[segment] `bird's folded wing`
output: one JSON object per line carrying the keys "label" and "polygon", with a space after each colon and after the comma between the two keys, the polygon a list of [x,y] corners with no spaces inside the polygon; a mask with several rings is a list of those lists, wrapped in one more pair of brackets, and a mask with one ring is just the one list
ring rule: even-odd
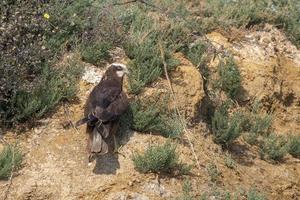
{"label": "bird's folded wing", "polygon": [[128,99],[125,93],[123,92],[121,92],[119,96],[105,109],[97,109],[95,115],[99,119],[103,121],[104,122],[112,120],[114,120],[118,117],[123,113],[125,112],[129,105]]}
{"label": "bird's folded wing", "polygon": [[113,102],[118,98],[121,92],[121,89],[118,87],[108,87],[106,88],[101,88],[101,90],[95,90],[95,95],[96,95],[94,99],[95,99],[94,106],[97,105],[103,108],[106,108]]}

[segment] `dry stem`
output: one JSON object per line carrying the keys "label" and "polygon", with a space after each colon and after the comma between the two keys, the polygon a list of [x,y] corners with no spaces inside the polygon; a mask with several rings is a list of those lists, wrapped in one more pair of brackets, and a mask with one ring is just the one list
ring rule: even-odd
{"label": "dry stem", "polygon": [[191,150],[195,159],[198,169],[201,170],[201,166],[195,151],[194,146],[189,136],[189,132],[187,129],[186,124],[182,116],[181,115],[177,105],[177,99],[171,82],[168,73],[167,68],[167,64],[165,60],[165,56],[163,48],[161,44],[161,42],[159,42],[159,45],[161,56],[163,63],[164,70],[165,76],[168,82],[169,88],[170,88],[174,103],[174,106],[181,123],[183,127],[185,134],[185,135],[187,139]]}

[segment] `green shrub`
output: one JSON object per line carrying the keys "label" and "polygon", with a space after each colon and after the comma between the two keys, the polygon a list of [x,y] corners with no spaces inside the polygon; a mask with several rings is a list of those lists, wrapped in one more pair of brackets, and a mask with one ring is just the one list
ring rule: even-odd
{"label": "green shrub", "polygon": [[244,117],[245,115],[245,120],[243,124],[243,130],[247,132],[244,136],[244,138],[247,142],[248,143],[252,145],[256,143],[259,136],[262,135],[267,135],[271,126],[272,122],[272,115],[267,113],[265,114],[261,114],[263,113],[259,112],[260,108],[260,104],[259,102],[255,102],[253,106],[252,111],[249,113],[245,112]]}
{"label": "green shrub", "polygon": [[173,171],[179,170],[179,173],[187,173],[188,166],[179,162],[178,155],[176,152],[176,146],[175,146],[169,142],[167,142],[163,145],[153,145],[148,148],[147,149],[143,154],[138,153],[134,154],[132,159],[134,163],[135,168],[140,172],[145,173],[151,172],[154,173],[159,173],[161,172],[170,173]]}
{"label": "green shrub", "polygon": [[262,158],[265,159],[265,158],[277,161],[281,161],[286,154],[287,152],[286,145],[286,141],[283,137],[279,136],[277,136],[274,134],[270,134],[270,135],[264,138],[263,142],[260,147],[260,153]]}
{"label": "green shrub", "polygon": [[289,154],[290,154],[295,157],[300,157],[300,135],[293,135],[289,137],[288,146],[288,150]]}
{"label": "green shrub", "polygon": [[213,182],[217,182],[219,178],[219,177],[221,174],[218,169],[216,165],[213,163],[209,163],[207,167],[206,168],[207,171],[210,178],[210,181]]}
{"label": "green shrub", "polygon": [[218,66],[218,70],[219,78],[216,83],[216,86],[220,88],[222,90],[231,98],[235,98],[236,95],[238,91],[241,86],[241,76],[237,66],[233,60],[234,59],[227,59],[224,63],[222,60]]}
{"label": "green shrub", "polygon": [[13,107],[16,113],[15,120],[21,122],[28,119],[33,118],[38,118],[42,116],[47,112],[54,108],[61,100],[65,99],[69,99],[73,98],[76,94],[77,90],[76,83],[82,70],[81,66],[74,62],[68,63],[65,67],[58,69],[51,69],[48,65],[44,66],[43,71],[40,76],[41,80],[31,91],[21,90],[17,92],[14,98],[14,102]]}
{"label": "green shrub", "polygon": [[234,169],[236,166],[236,164],[234,160],[230,154],[226,154],[224,160],[226,167],[231,168],[229,169]]}
{"label": "green shrub", "polygon": [[192,188],[191,183],[189,179],[185,179],[183,183],[182,190],[182,195],[179,197],[175,199],[178,200],[194,200],[194,199],[191,193],[192,192]]}
{"label": "green shrub", "polygon": [[14,146],[6,145],[0,154],[0,179],[5,179],[11,176],[11,172],[15,171],[16,170],[20,167],[22,160],[22,155],[20,151],[17,147],[12,147]]}
{"label": "green shrub", "polygon": [[[144,86],[152,82],[162,75],[163,69],[163,61],[161,57],[161,54],[159,49],[157,32],[150,32],[142,42],[133,41],[129,42],[125,47],[125,51],[128,56],[131,60],[129,63],[129,68],[130,72],[129,77],[129,91],[134,94],[138,94]],[[167,64],[169,69],[172,68],[178,64],[175,60],[171,58],[170,53],[167,48],[165,54]]]}
{"label": "green shrub", "polygon": [[[202,18],[202,27],[210,28],[218,28],[222,27],[226,30],[232,26],[238,27],[250,27],[254,25],[266,23],[273,24],[279,28],[283,29],[289,37],[295,44],[300,45],[300,28],[299,21],[300,17],[299,13],[300,13],[299,9],[300,2],[296,0],[287,1],[277,0],[259,0],[261,1],[251,0],[228,1],[224,0],[211,0],[206,3],[205,8],[204,18]],[[205,27],[205,23],[207,24]]]}
{"label": "green shrub", "polygon": [[261,194],[258,192],[257,191],[257,190],[252,188],[247,194],[247,200],[265,200],[265,197]]}
{"label": "green shrub", "polygon": [[109,50],[112,48],[112,44],[111,44],[107,42],[95,42],[91,43],[85,42],[81,45],[81,54],[84,61],[95,65],[97,66],[101,66],[101,63],[105,61],[110,59]]}
{"label": "green shrub", "polygon": [[185,52],[184,52],[189,60],[193,63],[193,65],[197,66],[201,63],[203,54],[204,54],[206,49],[207,49],[207,46],[203,43],[196,43]]}
{"label": "green shrub", "polygon": [[213,138],[215,142],[220,144],[224,147],[227,147],[238,138],[241,134],[242,128],[241,126],[243,122],[243,115],[240,113],[234,113],[232,117],[229,117],[228,111],[226,110],[230,107],[229,106],[228,102],[226,102],[222,105],[216,110],[212,119],[212,126]]}
{"label": "green shrub", "polygon": [[150,132],[155,133],[159,133],[164,136],[174,138],[179,136],[182,132],[182,127],[180,121],[175,117],[169,116],[171,115],[166,112],[166,110],[162,109],[163,105],[158,106],[157,104],[144,102],[143,105],[140,101],[136,101],[136,102],[131,103],[130,108],[131,108],[132,116],[132,121],[131,128],[136,131],[149,133]]}
{"label": "green shrub", "polygon": [[172,57],[172,53],[176,50],[182,47],[185,40],[183,28],[181,23],[174,23],[168,21],[162,22],[156,18],[149,14],[139,7],[133,6],[130,11],[131,12],[120,13],[123,24],[128,32],[128,36],[126,41],[123,46],[126,54],[131,60],[129,63],[130,76],[129,74],[129,91],[134,94],[138,94],[142,89],[145,86],[151,83],[163,74],[163,61],[161,57],[160,46],[161,45],[164,51],[164,56],[168,69],[171,69],[178,65],[178,62]]}
{"label": "green shrub", "polygon": [[[25,1],[7,1],[5,0],[1,2],[1,20],[0,18],[1,29],[0,46],[0,124],[9,127],[18,122],[27,120],[31,118],[40,116],[50,110],[62,99],[68,98],[74,94],[74,90],[75,82],[73,74],[74,68],[70,73],[55,67],[59,56],[61,55],[63,49],[68,48],[68,42],[65,40],[71,40],[74,44],[77,40],[74,36],[80,35],[81,29],[76,25],[66,24],[70,18],[75,18],[74,14],[80,10],[74,8],[72,15],[70,12],[63,16],[60,21],[56,23],[56,17],[60,16],[60,11],[68,12],[66,7],[71,6],[77,3],[69,3],[58,1],[46,3],[37,2],[33,5]],[[43,13],[49,13],[50,19],[43,18]],[[56,38],[65,33],[67,39]],[[55,9],[54,3],[58,5]],[[84,3],[81,8],[86,6]],[[52,8],[56,11],[52,12]],[[72,78],[69,80],[65,79]]]}

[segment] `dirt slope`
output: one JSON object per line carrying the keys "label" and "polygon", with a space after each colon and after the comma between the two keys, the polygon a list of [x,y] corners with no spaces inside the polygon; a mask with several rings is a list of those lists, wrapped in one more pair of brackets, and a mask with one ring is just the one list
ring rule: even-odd
{"label": "dirt slope", "polygon": [[[78,102],[67,105],[67,114],[63,105],[51,116],[40,121],[40,125],[20,135],[9,133],[5,136],[8,141],[18,141],[25,155],[22,169],[15,176],[7,199],[17,200],[30,199],[109,199],[116,200],[131,199],[140,200],[173,199],[181,194],[182,185],[185,177],[161,177],[159,183],[154,175],[144,175],[135,171],[130,157],[134,151],[143,151],[150,143],[163,143],[166,139],[162,137],[135,133],[130,133],[120,141],[123,145],[119,155],[108,155],[99,159],[89,167],[87,163],[85,128],[81,126],[77,133],[72,127],[67,126],[68,120],[77,121],[82,115],[82,111],[87,95],[94,85],[88,82],[96,83],[102,72],[98,70],[92,70],[91,66],[86,67],[87,72],[80,84],[80,90],[78,94]],[[256,149],[241,143],[236,143],[232,148],[232,156],[236,164],[233,170],[225,166],[225,154],[218,145],[214,144],[205,123],[201,122],[188,130],[202,169],[192,168],[192,174],[188,177],[191,181],[193,195],[199,198],[201,194],[207,194],[208,199],[225,199],[226,192],[237,193],[255,187],[269,199],[300,199],[300,160],[288,156],[282,164],[274,164],[261,160]],[[278,115],[274,124],[275,129],[283,130],[298,129],[299,107],[299,80],[299,64],[297,60],[298,50],[293,48],[284,56],[279,57],[287,60],[278,61],[278,53],[268,56],[266,49],[261,46],[262,39],[256,40],[257,45],[253,46],[252,39],[236,42],[231,42],[224,36],[218,33],[213,33],[208,36],[212,41],[216,41],[236,53],[236,58],[240,63],[240,68],[243,78],[243,85],[247,93],[245,100],[261,94],[262,99],[274,99],[280,80],[282,83],[282,97],[286,98],[290,93],[294,94],[293,101],[287,106],[281,101],[274,101],[272,107]],[[200,72],[179,54],[179,59],[182,63],[172,75],[175,91],[178,95],[181,110],[186,108],[185,116],[192,117],[203,101],[204,94]],[[189,164],[195,163],[187,142],[184,141],[178,144],[178,152],[182,161]],[[210,164],[215,164],[220,174],[215,183],[211,182],[207,168]],[[160,87],[167,91],[167,83],[162,79],[146,91],[150,91]],[[2,198],[8,185],[8,181],[0,181],[0,198]],[[254,38],[258,35],[268,35],[273,29],[265,33],[255,32],[246,37]],[[289,115],[284,125],[282,115]],[[279,74],[283,74],[274,82],[270,81]],[[276,75],[272,72],[273,66],[277,66]]]}
{"label": "dirt slope", "polygon": [[207,36],[217,48],[221,47],[234,55],[234,59],[237,61],[242,77],[243,92],[240,96],[241,100],[245,102],[256,99],[261,101],[267,110],[273,112],[274,116],[273,127],[275,131],[282,134],[299,132],[300,126],[300,51],[277,29],[270,25],[266,25],[263,30],[246,33],[241,40],[233,41],[219,33],[214,32]]}

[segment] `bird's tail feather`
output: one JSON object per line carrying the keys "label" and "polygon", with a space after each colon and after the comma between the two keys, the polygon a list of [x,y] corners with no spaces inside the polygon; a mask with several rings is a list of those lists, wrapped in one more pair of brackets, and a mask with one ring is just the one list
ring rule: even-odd
{"label": "bird's tail feather", "polygon": [[91,147],[91,153],[94,153],[99,154],[99,155],[108,153],[108,146],[107,144],[103,139],[101,135],[98,131],[97,128],[94,128],[93,133],[93,137]]}

